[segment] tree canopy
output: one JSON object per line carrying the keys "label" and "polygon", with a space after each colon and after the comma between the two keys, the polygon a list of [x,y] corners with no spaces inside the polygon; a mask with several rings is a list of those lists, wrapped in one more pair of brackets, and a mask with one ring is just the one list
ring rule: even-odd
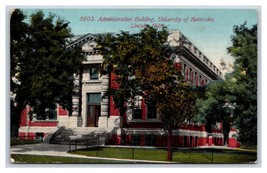
{"label": "tree canopy", "polygon": [[[238,26],[234,26],[234,34],[232,37],[232,46],[228,48],[228,51],[235,59],[233,72],[226,74],[225,79],[214,83],[207,87],[205,94],[205,99],[198,100],[198,104],[200,108],[200,120],[206,123],[207,125],[212,125],[217,121],[224,121],[224,133],[229,133],[230,129],[230,125],[238,129],[238,139],[245,145],[257,145],[257,26],[253,24],[252,28],[248,28],[245,24]],[[206,130],[211,131],[211,126],[209,126]]]}
{"label": "tree canopy", "polygon": [[25,21],[26,17],[20,9],[16,9],[11,15],[10,25],[11,37],[10,43],[11,50],[10,54],[11,58],[11,91],[14,95],[15,109],[17,109],[17,115],[27,105],[31,106],[34,112],[40,117],[45,117],[45,110],[48,108],[54,108],[56,103],[58,103],[69,110],[71,110],[71,99],[74,92],[73,75],[78,72],[84,58],[79,53],[79,48],[66,50],[66,46],[72,36],[71,31],[67,22],[52,14],[46,17],[42,11],[38,11],[29,17],[29,22]]}
{"label": "tree canopy", "polygon": [[239,140],[245,144],[250,145],[257,145],[257,25],[253,25],[250,29],[245,24],[234,27],[234,34],[232,37],[232,46],[228,48],[229,53],[235,58],[234,68],[234,72],[232,74],[233,88],[233,95],[236,97],[235,102],[236,105],[234,114],[235,122],[234,122],[239,131]]}
{"label": "tree canopy", "polygon": [[216,126],[215,126],[217,122],[222,122],[223,124],[224,141],[227,142],[228,136],[230,131],[231,123],[233,119],[232,117],[234,112],[234,103],[235,97],[232,93],[232,81],[228,80],[228,77],[226,77],[228,82],[221,80],[216,81],[208,86],[206,87],[204,98],[201,98],[197,100],[197,105],[199,108],[199,121],[204,124],[206,125],[206,129],[209,134],[213,131],[211,130],[216,128]]}
{"label": "tree canopy", "polygon": [[[116,77],[114,81],[118,84],[116,88],[111,88],[106,92],[106,96],[112,96],[116,106],[120,111],[120,115],[124,117],[127,107],[126,101],[133,103],[137,95],[142,96],[146,103],[153,103],[156,107],[164,126],[169,132],[169,139],[173,138],[171,132],[173,127],[176,127],[184,122],[191,119],[193,114],[192,111],[195,104],[196,96],[191,94],[192,93],[191,88],[184,79],[180,71],[175,68],[174,60],[179,49],[179,47],[172,47],[168,44],[167,39],[169,32],[165,26],[162,30],[158,30],[150,26],[147,26],[137,34],[131,34],[123,31],[119,34],[115,35],[110,34],[104,35],[100,35],[98,41],[98,48],[102,53],[104,58],[102,73],[114,73]],[[168,159],[171,160],[171,146],[169,149]],[[169,144],[173,142],[168,141]]]}
{"label": "tree canopy", "polygon": [[141,95],[147,101],[152,101],[158,105],[163,105],[164,102],[170,105],[172,95],[173,99],[177,97],[183,100],[179,97],[183,94],[188,95],[179,91],[185,92],[190,90],[189,84],[187,85],[180,72],[174,67],[174,58],[173,54],[177,53],[178,47],[171,47],[167,42],[167,37],[169,33],[166,27],[159,31],[149,26],[145,27],[140,33],[132,34],[123,31],[119,34],[115,35],[110,34],[104,35],[100,35],[98,41],[98,48],[102,53],[104,58],[102,73],[108,73],[113,72],[116,77],[115,81],[118,85],[118,87],[109,89],[106,94],[113,97],[116,107],[120,109],[123,116],[126,110],[126,106],[125,102],[133,101],[136,95]]}

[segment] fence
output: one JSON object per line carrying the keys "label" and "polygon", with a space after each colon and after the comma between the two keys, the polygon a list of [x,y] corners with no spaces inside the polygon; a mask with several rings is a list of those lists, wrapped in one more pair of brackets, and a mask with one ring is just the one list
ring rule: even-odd
{"label": "fence", "polygon": [[[98,148],[99,148],[99,138],[90,138],[86,139],[70,139],[69,142],[69,151],[80,149],[86,149],[84,148],[88,149],[90,145],[91,146],[94,146]],[[72,149],[72,146],[74,146],[74,149]]]}

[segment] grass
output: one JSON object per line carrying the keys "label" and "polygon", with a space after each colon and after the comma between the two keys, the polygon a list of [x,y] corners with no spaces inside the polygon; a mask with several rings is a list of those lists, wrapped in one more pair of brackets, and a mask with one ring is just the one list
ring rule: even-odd
{"label": "grass", "polygon": [[[193,149],[189,150],[178,150],[173,152],[173,162],[180,163],[225,163],[229,164],[234,163],[255,163],[257,160],[257,153],[249,151],[228,150],[216,149]],[[161,161],[167,161],[166,156],[167,158],[167,151],[163,149],[142,149],[120,148],[112,148],[104,147],[99,149],[95,148],[72,151],[71,154],[76,154],[88,156],[113,158],[128,159],[148,160]]]}
{"label": "grass", "polygon": [[249,163],[253,163],[257,160],[257,156],[256,153],[248,153],[228,152],[222,152],[222,153],[217,151],[211,152],[212,151],[206,152],[202,151],[204,152],[174,152],[173,156],[173,160],[182,163],[214,163],[218,164],[222,163],[224,164],[228,164]]}
{"label": "grass", "polygon": [[[237,150],[215,149],[181,149],[173,151],[173,163],[198,163],[205,164],[214,163],[219,164],[221,163],[226,164],[255,163],[257,160],[257,152],[249,150]],[[145,160],[160,161],[166,161],[167,153],[166,149],[158,149],[126,148],[119,148],[103,147],[97,148],[83,149],[70,152],[71,154],[75,154],[88,156],[99,157],[113,158],[128,159]],[[136,163],[140,163],[142,162],[132,161],[134,162],[124,161],[106,160],[86,158],[63,157],[51,156],[32,155],[20,154],[12,154],[11,156],[15,161],[15,163],[27,163],[36,164],[40,163],[45,164],[53,164],[57,163],[72,164],[96,164],[100,163],[105,164],[115,164]]]}
{"label": "grass", "polygon": [[166,151],[160,150],[139,149],[119,148],[112,148],[104,147],[106,148],[101,148],[97,149],[95,148],[78,150],[70,152],[71,154],[75,154],[88,156],[99,157],[113,158],[126,159],[131,159],[146,160],[163,161],[162,158],[166,156]]}
{"label": "grass", "polygon": [[256,151],[257,150],[257,146],[240,146],[242,147],[239,149],[243,150],[241,149],[245,150]]}
{"label": "grass", "polygon": [[52,156],[31,155],[19,154],[11,154],[11,159],[12,157],[15,161],[15,163],[19,163],[38,164],[121,164],[130,163],[126,161],[105,160],[96,159],[82,158],[64,157]]}

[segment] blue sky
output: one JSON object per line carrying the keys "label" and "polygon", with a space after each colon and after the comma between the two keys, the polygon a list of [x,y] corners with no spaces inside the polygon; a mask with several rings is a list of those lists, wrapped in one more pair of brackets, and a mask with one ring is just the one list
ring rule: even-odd
{"label": "blue sky", "polygon": [[[133,33],[138,32],[141,28],[132,28],[131,26],[135,24],[152,24],[154,23],[167,25],[169,30],[179,30],[196,46],[216,65],[219,66],[220,59],[223,59],[227,62],[232,62],[233,58],[228,54],[226,48],[231,46],[231,35],[233,35],[233,26],[243,24],[246,20],[249,27],[252,25],[257,24],[258,12],[254,9],[176,9],[124,9],[83,9],[79,8],[73,9],[69,9],[65,8],[61,9],[51,8],[53,9],[41,9],[47,14],[50,12],[55,13],[63,19],[70,22],[70,26],[72,29],[73,34],[78,35],[89,33],[96,33],[113,32],[117,33],[121,30],[129,31]],[[125,22],[105,22],[98,20],[102,17],[129,18],[133,21]],[[212,18],[213,22],[191,22],[192,17],[208,18]],[[163,17],[181,19],[181,22],[162,22],[157,19]],[[136,17],[142,18],[143,17],[154,18],[153,22],[134,21]],[[28,15],[36,11],[38,9],[23,9]],[[81,21],[84,16],[87,19],[92,19],[95,21]]]}

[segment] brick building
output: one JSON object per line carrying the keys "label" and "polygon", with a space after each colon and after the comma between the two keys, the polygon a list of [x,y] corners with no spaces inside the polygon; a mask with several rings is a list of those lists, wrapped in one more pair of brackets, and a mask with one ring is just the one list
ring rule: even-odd
{"label": "brick building", "polygon": [[[111,144],[115,145],[119,144],[149,146],[167,146],[167,135],[162,125],[159,117],[154,106],[146,105],[142,97],[137,97],[134,107],[128,108],[125,116],[127,127],[122,126],[122,118],[119,114],[119,110],[114,108],[114,104],[111,97],[106,99],[101,99],[101,97],[109,87],[113,87],[115,75],[101,75],[97,68],[101,65],[103,58],[101,54],[93,49],[96,45],[94,34],[87,34],[78,38],[67,46],[68,49],[82,44],[82,50],[86,59],[83,63],[83,68],[80,74],[75,75],[75,83],[77,87],[78,96],[73,97],[73,110],[71,114],[59,105],[53,110],[49,110],[49,116],[44,120],[40,120],[37,115],[29,115],[30,107],[25,108],[21,115],[21,121],[19,131],[19,137],[24,138],[42,139],[56,143],[61,143],[70,139],[81,138],[92,136],[101,138],[103,144]],[[171,46],[181,46],[181,51],[176,55],[175,64],[181,71],[185,78],[194,86],[204,86],[213,81],[222,78],[222,73],[204,54],[179,31],[171,31],[168,40]],[[208,134],[205,129],[205,125],[201,124],[186,124],[181,128],[173,130],[173,147],[190,147],[212,145],[224,145],[222,122],[216,124],[216,127],[212,133]],[[239,145],[234,136],[236,132],[233,128],[229,134],[229,147],[238,147]]]}

